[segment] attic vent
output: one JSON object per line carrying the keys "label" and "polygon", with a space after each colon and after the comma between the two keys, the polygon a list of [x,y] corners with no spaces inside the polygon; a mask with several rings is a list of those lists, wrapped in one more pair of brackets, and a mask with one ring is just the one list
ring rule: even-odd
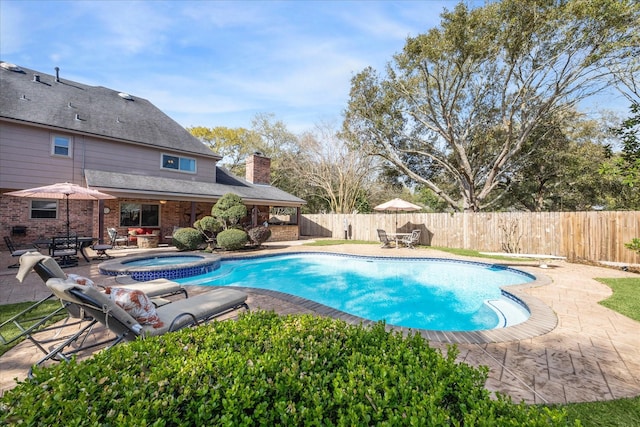
{"label": "attic vent", "polygon": [[133,97],[127,93],[126,93],[121,92],[117,95],[126,100],[133,100]]}
{"label": "attic vent", "polygon": [[40,75],[36,74],[34,74],[33,77],[33,82],[40,82]]}
{"label": "attic vent", "polygon": [[19,72],[23,72],[22,71],[17,65],[11,63],[5,62],[0,62],[0,67],[9,71]]}

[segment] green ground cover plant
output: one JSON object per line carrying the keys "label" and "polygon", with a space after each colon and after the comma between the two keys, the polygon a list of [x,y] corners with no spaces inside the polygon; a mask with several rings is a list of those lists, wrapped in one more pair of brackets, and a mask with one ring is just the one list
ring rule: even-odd
{"label": "green ground cover plant", "polygon": [[495,399],[484,387],[488,368],[476,368],[454,362],[458,351],[453,346],[444,354],[433,348],[419,335],[403,336],[399,333],[386,331],[382,322],[370,327],[352,326],[338,320],[305,315],[283,316],[265,312],[253,312],[241,316],[237,321],[215,322],[211,324],[117,346],[81,363],[64,363],[34,371],[34,378],[23,382],[0,398],[0,424],[49,425],[175,426],[212,425],[234,426],[249,425],[344,425],[497,426],[567,426],[566,414],[560,409],[512,403],[510,399],[499,394]]}
{"label": "green ground cover plant", "polygon": [[[38,319],[45,316],[61,306],[60,300],[53,300],[45,302],[28,314],[29,319],[37,319],[30,322],[21,322],[24,328],[36,323]],[[35,302],[24,302],[20,303],[10,304],[0,306],[0,325],[9,319],[31,306]],[[20,334],[21,330],[13,323],[9,323],[3,327],[0,333],[5,340],[9,341]],[[0,356],[5,353],[24,339],[19,339],[8,344],[0,344]],[[63,311],[51,319],[46,325],[51,324],[67,316],[67,312]]]}

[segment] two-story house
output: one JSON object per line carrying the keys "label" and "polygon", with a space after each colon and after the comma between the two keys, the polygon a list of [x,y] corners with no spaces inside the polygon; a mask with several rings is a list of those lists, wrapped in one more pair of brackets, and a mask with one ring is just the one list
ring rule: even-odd
{"label": "two-story house", "polygon": [[57,67],[52,75],[0,61],[0,194],[0,235],[12,235],[16,241],[24,243],[35,239],[63,233],[66,227],[66,205],[57,200],[24,199],[3,195],[7,192],[63,182],[70,182],[107,193],[118,198],[101,201],[70,201],[70,228],[79,235],[95,236],[107,241],[106,228],[115,227],[122,236],[133,227],[159,230],[161,236],[171,235],[175,227],[191,226],[197,219],[210,214],[212,206],[226,193],[234,193],[242,198],[250,214],[244,221],[245,225],[273,224],[271,240],[293,240],[298,238],[300,210],[305,201],[270,185],[270,160],[258,153],[247,159],[247,176],[243,179],[232,175],[216,164],[221,158],[146,99],[100,86],[91,86],[64,79]]}

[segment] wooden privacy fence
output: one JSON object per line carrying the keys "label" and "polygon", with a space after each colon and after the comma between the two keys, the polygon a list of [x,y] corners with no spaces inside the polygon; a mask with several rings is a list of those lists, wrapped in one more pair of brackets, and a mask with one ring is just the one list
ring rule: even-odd
{"label": "wooden privacy fence", "polygon": [[383,229],[389,232],[409,232],[415,229],[421,229],[420,245],[470,249],[482,251],[546,254],[564,256],[571,261],[583,260],[619,262],[633,264],[640,264],[640,256],[623,245],[635,238],[640,238],[640,211],[602,211],[598,212],[529,212],[485,213],[397,213],[349,214],[308,214],[302,216],[300,231],[302,236],[345,238],[345,228],[350,239],[377,241],[377,229]]}

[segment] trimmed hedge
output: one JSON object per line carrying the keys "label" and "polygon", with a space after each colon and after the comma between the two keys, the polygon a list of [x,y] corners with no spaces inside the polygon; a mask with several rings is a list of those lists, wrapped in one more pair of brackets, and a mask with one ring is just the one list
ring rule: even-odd
{"label": "trimmed hedge", "polygon": [[236,229],[228,229],[222,231],[218,234],[216,238],[218,247],[227,250],[237,250],[241,249],[245,246],[248,241],[248,236],[246,232],[242,230]]}
{"label": "trimmed hedge", "polygon": [[203,242],[203,237],[200,231],[199,231],[194,228],[184,227],[176,230],[173,234],[172,244],[179,250],[184,251],[192,251],[197,249]]}
{"label": "trimmed hedge", "polygon": [[258,226],[252,228],[247,231],[249,238],[251,242],[259,247],[271,237],[271,231],[268,227],[262,226]]}
{"label": "trimmed hedge", "polygon": [[220,322],[119,345],[82,363],[70,362],[36,370],[34,379],[23,382],[0,398],[0,424],[49,425],[175,426],[214,425],[232,426],[247,425],[304,425],[535,426],[566,426],[566,415],[561,411],[513,403],[502,395],[493,400],[483,385],[487,377],[487,368],[477,369],[455,362],[457,350],[451,347],[445,357],[419,336],[387,332],[383,323],[368,328],[348,325],[341,321],[304,315],[281,317],[272,313],[257,312],[241,315],[239,320]]}

